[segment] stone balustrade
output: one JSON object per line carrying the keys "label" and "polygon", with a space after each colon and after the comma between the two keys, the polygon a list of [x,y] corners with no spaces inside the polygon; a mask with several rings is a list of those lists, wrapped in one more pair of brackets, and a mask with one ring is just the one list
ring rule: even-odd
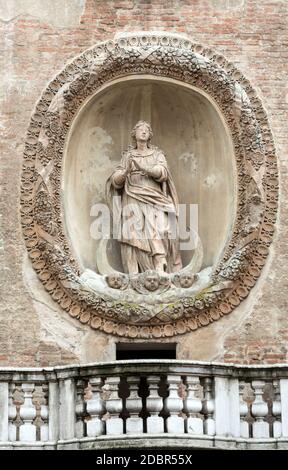
{"label": "stone balustrade", "polygon": [[185,448],[284,449],[288,449],[288,365],[244,366],[171,360],[161,361],[148,360],[144,361],[122,361],[76,366],[37,368],[0,368],[0,449],[26,448],[35,449],[82,449],[95,448],[99,449],[137,447],[172,448]]}

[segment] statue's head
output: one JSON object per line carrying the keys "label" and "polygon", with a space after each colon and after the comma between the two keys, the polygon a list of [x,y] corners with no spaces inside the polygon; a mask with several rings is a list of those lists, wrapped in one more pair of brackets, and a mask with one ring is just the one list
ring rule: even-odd
{"label": "statue's head", "polygon": [[[134,127],[131,132],[131,137],[133,146],[136,148],[137,144],[137,140],[146,140],[147,142],[147,146],[150,147],[151,140],[153,136],[153,134],[151,126],[148,122],[141,120],[139,121],[138,121]],[[141,131],[143,132],[143,130],[145,131],[145,135],[144,137],[144,132],[141,136]]]}
{"label": "statue's head", "polygon": [[158,290],[160,283],[159,275],[156,272],[152,271],[147,271],[146,273],[145,271],[144,282],[144,286],[147,290],[152,291]]}
{"label": "statue's head", "polygon": [[125,277],[119,273],[120,274],[116,273],[115,274],[111,274],[106,277],[106,279],[108,286],[114,289],[120,289],[123,287],[124,283]]}
{"label": "statue's head", "polygon": [[183,273],[181,274],[179,279],[180,283],[180,286],[183,288],[187,288],[191,287],[195,279],[195,275],[193,273],[189,273],[189,272],[187,273]]}

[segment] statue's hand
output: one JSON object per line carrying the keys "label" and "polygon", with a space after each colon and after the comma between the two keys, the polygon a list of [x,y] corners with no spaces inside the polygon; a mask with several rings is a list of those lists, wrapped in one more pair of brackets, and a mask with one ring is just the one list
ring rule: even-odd
{"label": "statue's hand", "polygon": [[162,171],[161,166],[157,165],[153,165],[149,170],[149,176],[153,177],[153,178],[157,179],[161,177]]}
{"label": "statue's hand", "polygon": [[143,172],[144,174],[156,179],[160,178],[161,176],[162,170],[160,165],[153,165],[148,167],[144,167],[140,165],[138,161],[135,159],[133,159],[133,162],[137,169]]}
{"label": "statue's hand", "polygon": [[141,171],[145,174],[149,175],[149,169],[145,168],[146,167],[141,166],[137,160],[138,159],[132,159],[133,162],[136,168]]}

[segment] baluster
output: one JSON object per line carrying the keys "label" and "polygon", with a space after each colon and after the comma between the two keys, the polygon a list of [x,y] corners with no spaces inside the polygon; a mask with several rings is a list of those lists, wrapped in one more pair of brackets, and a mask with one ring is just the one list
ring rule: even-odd
{"label": "baluster", "polygon": [[15,389],[15,385],[14,383],[10,383],[9,390],[9,407],[8,414],[9,420],[8,433],[9,441],[16,441],[17,439],[17,425],[15,424],[15,420],[17,416],[17,409],[15,405],[14,404],[14,397],[13,399]]}
{"label": "baluster", "polygon": [[248,406],[246,402],[245,400],[244,402],[244,396],[245,382],[240,382],[239,387],[239,394],[240,404],[239,408],[240,414],[240,436],[244,438],[249,438],[249,424],[246,420],[246,419],[248,412]]}
{"label": "baluster", "polygon": [[269,438],[269,424],[263,420],[268,415],[268,407],[267,403],[263,400],[263,395],[265,384],[265,382],[261,380],[253,380],[252,383],[252,387],[255,393],[255,399],[252,405],[251,409],[251,413],[253,417],[257,420],[252,424],[253,436],[255,438]]}
{"label": "baluster", "polygon": [[128,384],[130,393],[129,397],[126,400],[126,408],[130,415],[130,416],[126,421],[126,434],[139,434],[143,433],[143,419],[139,417],[139,413],[141,412],[142,408],[142,400],[138,394],[138,390],[140,381],[140,377],[134,376],[130,376],[126,379]]}
{"label": "baluster", "polygon": [[84,420],[86,408],[86,403],[85,405],[84,397],[85,381],[83,380],[77,380],[76,387],[76,406],[75,404],[76,420],[75,430],[76,436],[77,438],[81,438],[85,436],[85,424]]}
{"label": "baluster", "polygon": [[9,418],[8,420],[9,400],[9,390],[8,383],[6,382],[1,382],[0,385],[0,442],[8,441],[8,426]]}
{"label": "baluster", "polygon": [[186,376],[187,390],[187,396],[184,400],[184,410],[188,417],[186,422],[187,426],[187,433],[196,434],[203,434],[203,422],[201,418],[196,415],[201,412],[202,407],[202,403],[200,399],[196,397],[197,390],[198,390],[200,385],[200,381],[198,377],[192,376]]}
{"label": "baluster", "polygon": [[160,376],[148,376],[147,381],[149,388],[149,396],[147,397],[146,404],[147,412],[151,415],[147,419],[147,433],[150,434],[160,433],[164,433],[164,422],[163,418],[159,416],[159,412],[163,409],[163,399],[159,396],[158,391],[158,385],[160,381]]}
{"label": "baluster", "polygon": [[42,424],[40,430],[40,439],[41,441],[45,441],[49,440],[49,433],[48,418],[49,414],[48,409],[48,384],[43,384],[42,387],[43,398],[46,402],[42,404],[40,408],[40,415],[42,422]]}
{"label": "baluster", "polygon": [[101,397],[101,393],[102,381],[101,377],[94,377],[90,379],[91,390],[92,396],[87,402],[87,411],[89,414],[91,419],[87,421],[87,437],[95,437],[104,434],[104,423],[101,418],[104,412],[104,403]]}
{"label": "baluster", "polygon": [[280,385],[279,380],[274,380],[273,383],[274,391],[275,395],[274,400],[272,406],[272,413],[275,418],[275,420],[273,424],[273,436],[274,438],[278,438],[282,436],[281,410],[280,387]]}
{"label": "baluster", "polygon": [[35,388],[33,383],[22,383],[22,390],[24,394],[24,402],[20,408],[20,416],[23,421],[23,423],[20,427],[19,437],[20,441],[36,441],[36,426],[32,423],[36,416],[36,409],[32,401],[33,392]]}
{"label": "baluster", "polygon": [[288,379],[280,379],[280,388],[281,404],[281,408],[282,428],[282,437],[288,437]]}
{"label": "baluster", "polygon": [[121,399],[118,394],[118,388],[120,381],[120,377],[108,377],[106,380],[106,387],[111,392],[106,402],[106,409],[109,414],[109,417],[106,422],[106,434],[123,434],[123,419],[119,416],[123,409],[123,404]]}
{"label": "baluster", "polygon": [[177,434],[184,433],[184,418],[177,415],[182,411],[183,407],[183,400],[179,396],[178,391],[178,387],[181,383],[181,376],[177,375],[168,375],[167,378],[169,396],[164,400],[164,407],[165,411],[170,413],[170,416],[166,419],[167,428],[167,432]]}
{"label": "baluster", "polygon": [[215,421],[214,417],[215,405],[212,392],[213,386],[212,378],[208,377],[204,379],[203,385],[204,401],[203,399],[202,411],[205,417],[204,426],[204,433],[211,436],[215,436]]}

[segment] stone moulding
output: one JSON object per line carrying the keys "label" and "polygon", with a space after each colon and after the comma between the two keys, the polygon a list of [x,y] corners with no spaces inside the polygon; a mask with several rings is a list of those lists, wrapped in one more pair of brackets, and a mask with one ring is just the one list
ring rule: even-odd
{"label": "stone moulding", "polygon": [[[25,144],[21,192],[21,209],[23,233],[26,245],[32,264],[45,288],[56,302],[73,317],[93,328],[122,337],[139,338],[154,338],[169,337],[198,329],[230,313],[248,294],[259,276],[271,243],[277,214],[278,186],[277,162],[273,140],[266,113],[256,93],[248,81],[235,66],[209,48],[192,43],[189,39],[170,34],[145,34],[139,33],[117,38],[97,45],[84,52],[67,65],[48,85],[35,107],[28,130]],[[217,265],[213,267],[213,274],[209,288],[191,297],[180,298],[176,303],[163,306],[163,311],[151,317],[144,304],[128,305],[120,301],[112,302],[83,287],[80,277],[81,271],[73,254],[73,249],[65,232],[62,212],[61,193],[62,164],[66,140],[73,121],[82,104],[97,92],[102,85],[120,77],[143,74],[168,78],[190,85],[211,97],[217,104],[232,136],[237,170],[237,212],[232,234]]]}

